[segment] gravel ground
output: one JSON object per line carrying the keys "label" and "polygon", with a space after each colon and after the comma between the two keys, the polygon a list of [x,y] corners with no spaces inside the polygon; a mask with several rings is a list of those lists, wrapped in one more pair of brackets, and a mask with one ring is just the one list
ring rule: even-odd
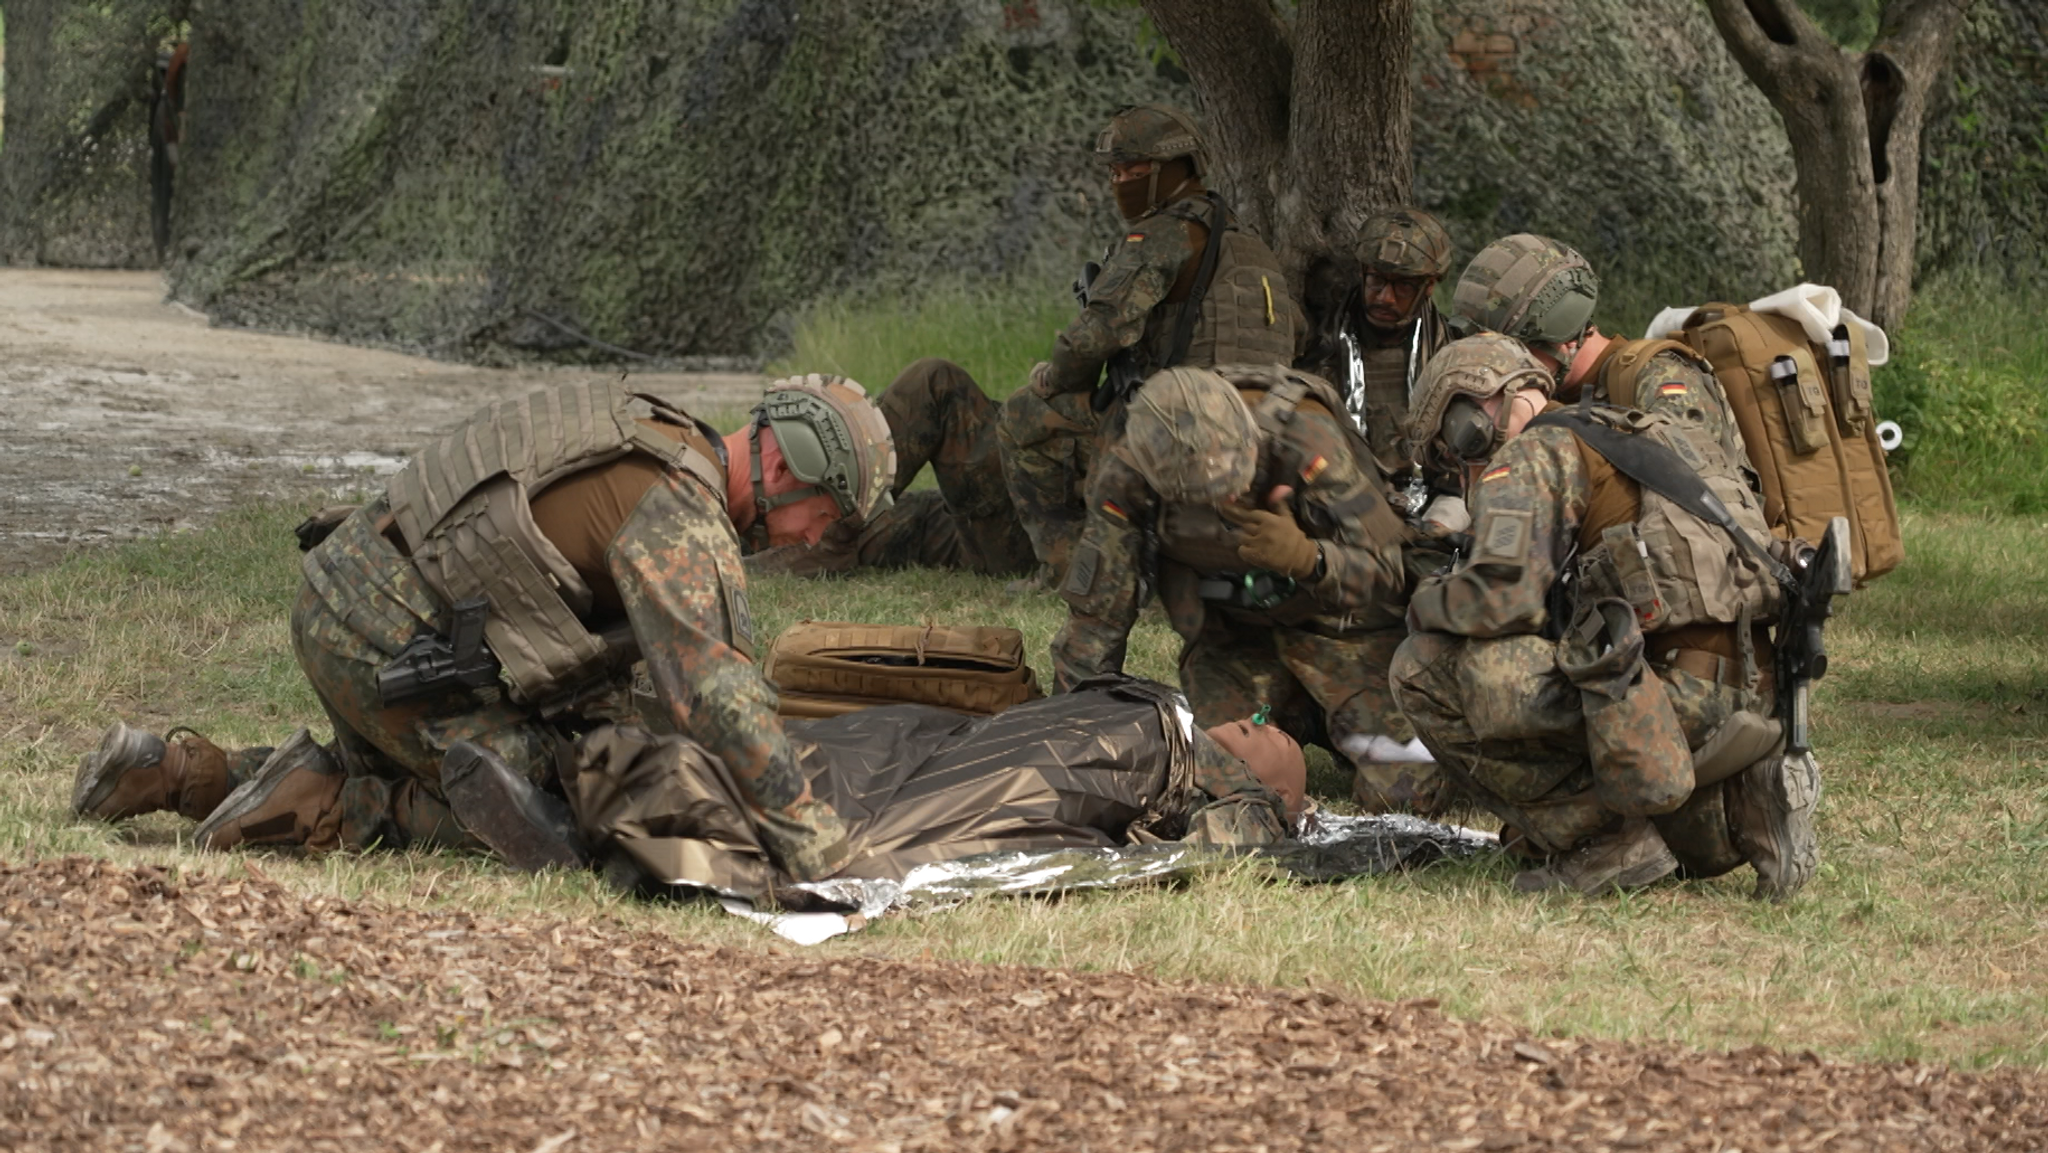
{"label": "gravel ground", "polygon": [[[618,368],[485,368],[269,333],[210,328],[204,317],[166,302],[159,273],[0,268],[0,574],[51,564],[72,549],[190,527],[231,505],[268,498],[304,502],[334,491],[379,486],[421,441],[495,399],[594,374],[617,376]],[[634,384],[715,411],[744,410],[758,398],[764,380],[758,376],[635,371]]]}
{"label": "gravel ground", "polygon": [[254,862],[220,862],[220,875],[184,875],[79,858],[0,866],[0,1148],[465,1150],[758,1149],[1348,1150],[1665,1149],[1701,1150],[2038,1149],[2048,1143],[2048,1081],[2014,1069],[1976,1075],[1928,1065],[1847,1063],[1755,1048],[1730,1054],[1536,1037],[1505,1027],[1448,1020],[1427,1004],[1360,1002],[1315,993],[1173,984],[1132,976],[711,949],[609,924],[506,920],[299,896],[265,879]]}

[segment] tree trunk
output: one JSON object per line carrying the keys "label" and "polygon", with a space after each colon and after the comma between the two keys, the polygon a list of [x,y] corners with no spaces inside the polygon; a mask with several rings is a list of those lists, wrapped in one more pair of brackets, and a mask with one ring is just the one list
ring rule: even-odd
{"label": "tree trunk", "polygon": [[1920,141],[1928,95],[1944,64],[1966,0],[1890,0],[1876,45],[1860,56],[1840,49],[1790,0],[1707,0],[1713,20],[1737,62],[1782,116],[1793,155],[1801,263],[1807,279],[1836,287],[1848,307],[1886,327],[1898,323],[1910,302]]}
{"label": "tree trunk", "polygon": [[1315,257],[1326,252],[1348,253],[1362,217],[1377,207],[1405,202],[1412,189],[1409,68],[1412,51],[1413,0],[1299,0],[1291,28],[1272,0],[1144,0],[1144,8],[1179,56],[1203,101],[1203,126],[1216,172],[1215,186],[1226,195],[1241,222],[1271,244],[1298,294],[1304,270]]}

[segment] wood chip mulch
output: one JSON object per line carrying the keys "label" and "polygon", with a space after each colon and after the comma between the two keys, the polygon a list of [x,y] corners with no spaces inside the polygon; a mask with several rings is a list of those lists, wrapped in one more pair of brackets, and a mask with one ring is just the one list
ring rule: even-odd
{"label": "wood chip mulch", "polygon": [[2048,1080],[2025,1070],[1973,1075],[1933,1065],[1849,1063],[1764,1049],[1712,1055],[1663,1046],[1539,1038],[1503,1025],[1450,1020],[1425,1003],[1364,1002],[1313,992],[1171,984],[1138,976],[713,949],[609,924],[516,920],[299,896],[242,865],[231,875],[184,875],[84,858],[0,866],[0,1149],[267,1150],[507,1150],[554,1153],[628,1149],[953,1150],[1460,1150],[1639,1149],[1716,1151],[2048,1148]]}

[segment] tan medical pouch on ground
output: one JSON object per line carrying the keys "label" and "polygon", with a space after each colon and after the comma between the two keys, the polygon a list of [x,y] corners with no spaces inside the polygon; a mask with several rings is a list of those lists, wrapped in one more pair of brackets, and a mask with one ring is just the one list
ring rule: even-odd
{"label": "tan medical pouch on ground", "polygon": [[1871,406],[1870,372],[1861,327],[1847,323],[1827,344],[1815,345],[1797,320],[1715,302],[1695,309],[1677,336],[1710,363],[1734,413],[1747,454],[1761,478],[1767,518],[1775,535],[1819,542],[1832,516],[1845,516],[1851,524],[1852,570],[1858,584],[1886,574],[1904,559],[1899,518]]}
{"label": "tan medical pouch on ground", "polygon": [[794,717],[828,717],[879,705],[915,702],[969,714],[992,714],[1044,695],[1024,657],[1022,633],[1009,627],[886,626],[840,622],[804,621],[787,629],[773,641],[762,673],[780,692],[779,714]]}

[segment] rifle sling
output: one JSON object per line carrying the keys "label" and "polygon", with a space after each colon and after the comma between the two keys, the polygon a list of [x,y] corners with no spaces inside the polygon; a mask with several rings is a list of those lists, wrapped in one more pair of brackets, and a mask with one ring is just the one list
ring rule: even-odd
{"label": "rifle sling", "polygon": [[1796,590],[1798,581],[1790,569],[1775,558],[1736,523],[1727,509],[1708,487],[1702,478],[1673,451],[1645,437],[1628,435],[1576,413],[1552,412],[1537,416],[1527,427],[1551,426],[1567,428],[1629,478],[1669,500],[1687,512],[1724,530],[1738,545],[1753,556],[1783,589]]}
{"label": "rifle sling", "polygon": [[1165,359],[1157,368],[1162,369],[1177,366],[1185,356],[1191,343],[1203,300],[1214,276],[1219,259],[1223,232],[1227,224],[1227,211],[1219,195],[1212,191],[1204,194],[1213,208],[1207,225],[1208,233],[1195,281],[1178,315],[1172,343]]}

